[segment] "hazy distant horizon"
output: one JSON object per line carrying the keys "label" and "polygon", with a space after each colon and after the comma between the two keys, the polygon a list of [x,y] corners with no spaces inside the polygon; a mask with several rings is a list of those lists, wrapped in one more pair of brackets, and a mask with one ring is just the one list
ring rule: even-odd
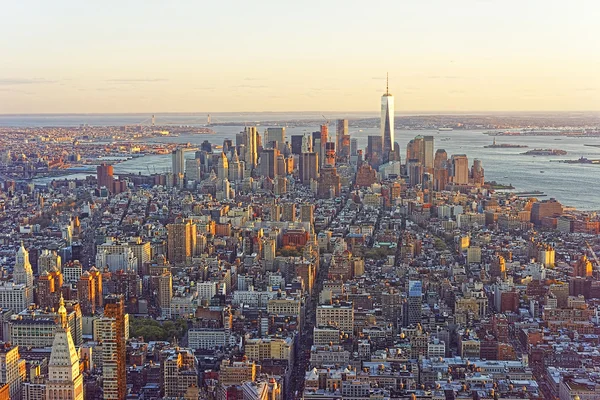
{"label": "hazy distant horizon", "polygon": [[167,2],[127,1],[83,2],[30,0],[2,5],[4,34],[0,39],[3,61],[0,66],[0,112],[11,114],[109,113],[194,112],[198,110],[255,110],[250,112],[301,110],[380,111],[380,98],[386,89],[386,73],[389,73],[389,90],[395,97],[395,110],[398,115],[416,112],[471,113],[491,110],[524,111],[563,111],[600,110],[600,23],[600,2],[563,0],[509,0],[502,2],[475,0],[404,2],[385,0],[369,3],[307,0],[301,3],[266,0],[259,2],[204,2],[190,1]]}

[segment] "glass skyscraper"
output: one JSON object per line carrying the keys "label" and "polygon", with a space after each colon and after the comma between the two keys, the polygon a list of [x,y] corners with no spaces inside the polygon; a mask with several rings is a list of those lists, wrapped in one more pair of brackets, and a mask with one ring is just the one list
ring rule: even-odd
{"label": "glass skyscraper", "polygon": [[393,95],[389,93],[389,87],[386,83],[386,92],[381,99],[381,134],[383,142],[383,153],[384,163],[390,160],[390,153],[392,153],[394,149],[394,99]]}

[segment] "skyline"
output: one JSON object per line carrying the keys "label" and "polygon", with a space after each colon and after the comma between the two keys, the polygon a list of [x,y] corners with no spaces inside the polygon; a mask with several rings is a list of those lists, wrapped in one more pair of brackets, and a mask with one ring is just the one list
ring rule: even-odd
{"label": "skyline", "polygon": [[[488,1],[466,0],[451,4],[435,0],[427,5],[384,2],[371,5],[367,13],[359,2],[317,4],[311,1],[301,8],[269,1],[254,6],[235,2],[236,12],[217,4],[178,3],[178,9],[164,3],[127,2],[113,8],[81,3],[76,10],[69,1],[5,5],[5,34],[0,39],[6,61],[0,67],[0,114],[29,113],[110,113],[221,112],[284,112],[320,110],[358,112],[378,110],[378,97],[385,92],[385,73],[390,73],[390,92],[396,96],[396,113],[435,111],[444,112],[539,111],[600,111],[600,46],[595,38],[600,37],[600,27],[594,22],[600,14],[600,5],[585,1],[572,4],[562,1],[505,2],[501,8]],[[379,15],[392,15],[382,24]]]}

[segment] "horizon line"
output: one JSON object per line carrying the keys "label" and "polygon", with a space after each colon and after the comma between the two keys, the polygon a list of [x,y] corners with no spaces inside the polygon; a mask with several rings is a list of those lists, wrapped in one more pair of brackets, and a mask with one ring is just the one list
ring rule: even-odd
{"label": "horizon line", "polygon": [[[293,111],[290,110],[286,111],[204,111],[206,112],[192,111],[140,112],[39,112],[17,113],[0,113],[0,117],[15,116],[32,116],[39,115],[44,116],[67,115],[147,115],[170,114],[198,114],[202,115],[213,114],[264,114],[309,113],[321,114],[324,113],[343,113],[356,114],[360,113],[378,115],[377,111],[351,111],[331,110],[321,111],[317,110],[303,111]],[[395,111],[395,115],[410,115],[426,113],[427,114],[472,114],[519,113],[600,113],[600,109],[596,110],[492,110],[478,111],[474,110],[468,111],[430,110]]]}

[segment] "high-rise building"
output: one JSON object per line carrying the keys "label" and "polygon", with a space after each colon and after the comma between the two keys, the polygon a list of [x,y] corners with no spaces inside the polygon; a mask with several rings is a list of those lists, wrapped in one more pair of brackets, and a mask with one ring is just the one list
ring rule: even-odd
{"label": "high-rise building", "polygon": [[103,297],[102,292],[102,274],[94,267],[89,271],[85,271],[80,277],[77,283],[77,294],[81,309],[83,314],[88,316],[93,314],[102,307],[102,301]]}
{"label": "high-rise building", "polygon": [[226,156],[227,155],[223,152],[219,155],[219,159],[217,169],[217,176],[220,181],[224,180],[229,178],[229,161]]}
{"label": "high-rise building", "polygon": [[264,147],[269,148],[276,148],[281,151],[285,143],[285,127],[275,127],[271,128],[267,128],[265,132],[265,140]]}
{"label": "high-rise building", "polygon": [[305,203],[301,205],[300,210],[300,221],[303,222],[307,222],[314,223],[314,208],[315,208],[314,204],[309,203]]}
{"label": "high-rise building", "polygon": [[325,163],[326,144],[329,140],[328,131],[328,125],[324,124],[320,126],[320,144],[319,153],[320,165],[324,165]]}
{"label": "high-rise building", "polygon": [[244,176],[244,169],[241,162],[240,163],[239,157],[237,151],[233,151],[231,162],[229,164],[229,170],[228,174],[229,174],[228,180],[231,182],[238,182],[242,180]]}
{"label": "high-rise building", "polygon": [[157,285],[157,294],[158,305],[160,309],[161,315],[164,318],[171,318],[171,301],[173,297],[172,284],[172,276],[170,271],[164,271],[160,276],[156,277]]}
{"label": "high-rise building", "polygon": [[358,141],[356,138],[352,138],[350,141],[350,155],[355,156],[357,155],[358,151]]}
{"label": "high-rise building", "polygon": [[389,81],[386,84],[386,92],[381,99],[381,136],[383,144],[383,162],[389,161],[390,153],[394,152],[394,99],[393,95],[389,93]]}
{"label": "high-rise building", "polygon": [[37,305],[41,308],[51,308],[55,307],[59,299],[63,282],[63,275],[54,267],[49,271],[45,271],[37,278]]}
{"label": "high-rise building", "polygon": [[245,159],[246,165],[246,169],[250,171],[254,170],[256,168],[258,159],[258,136],[256,127],[246,127],[244,133],[246,149],[246,154]]}
{"label": "high-rise building", "polygon": [[408,142],[406,149],[406,161],[413,160],[419,163],[423,166],[425,165],[424,137],[419,135],[413,139]]}
{"label": "high-rise building", "polygon": [[51,251],[47,249],[44,249],[38,258],[37,266],[38,271],[38,275],[40,275],[45,271],[50,271],[53,267],[60,271],[62,267],[62,261],[60,255],[55,251]]}
{"label": "high-rise building", "polygon": [[185,173],[186,181],[192,181],[199,182],[201,179],[201,166],[199,158],[194,158],[190,159],[186,159],[185,164]]}
{"label": "high-rise building", "polygon": [[336,158],[336,152],[335,143],[331,142],[327,142],[325,145],[325,161],[323,165],[327,166],[331,166],[333,167],[335,166]]}
{"label": "high-rise building", "polygon": [[113,174],[113,166],[102,163],[97,168],[97,182],[98,188],[105,187],[112,192],[113,188],[114,175]]}
{"label": "high-rise building", "polygon": [[[314,147],[313,144],[313,137],[310,135],[304,134],[302,137],[301,153],[303,153],[312,152]],[[319,132],[319,136],[320,138],[320,134]]]}
{"label": "high-rise building", "polygon": [[341,179],[337,172],[337,168],[334,166],[325,165],[321,170],[318,183],[318,193],[317,193],[320,198],[334,198],[339,196],[341,191]]}
{"label": "high-rise building", "polygon": [[451,155],[452,177],[452,182],[461,185],[465,185],[469,183],[469,170],[468,159],[466,155],[462,154],[462,155]]}
{"label": "high-rise building", "polygon": [[303,185],[311,184],[310,183],[311,180],[317,180],[319,176],[319,157],[318,153],[314,152],[301,153],[299,166],[300,180]]}
{"label": "high-rise building", "polygon": [[383,145],[381,136],[368,136],[367,153],[366,157],[369,163],[372,167],[376,169],[384,162],[382,157]]}
{"label": "high-rise building", "polygon": [[185,161],[184,150],[181,148],[177,148],[177,149],[172,151],[172,171],[173,175],[177,177],[178,176],[185,173]]}
{"label": "high-rise building", "polygon": [[341,152],[343,148],[343,141],[345,136],[348,136],[348,120],[346,119],[338,119],[336,125],[336,147],[338,150],[338,152]]}
{"label": "high-rise building", "polygon": [[186,395],[191,387],[198,387],[198,370],[197,359],[190,349],[185,349],[177,348],[173,350],[170,349],[164,350],[161,358],[164,358],[164,373],[163,377],[165,398],[178,398],[186,399],[191,398]]}
{"label": "high-rise building", "polygon": [[408,284],[408,296],[406,304],[405,314],[405,326],[416,324],[421,322],[422,300],[422,281],[415,281],[411,280]]}
{"label": "high-rise building", "polygon": [[485,180],[484,171],[481,160],[477,159],[474,159],[473,165],[471,169],[471,174],[472,180],[474,185],[480,186],[484,184]]}
{"label": "high-rise building", "polygon": [[278,159],[280,155],[279,149],[274,148],[269,149],[263,149],[260,157],[261,175],[273,179],[280,174],[278,167]]}
{"label": "high-rise building", "polygon": [[426,171],[432,173],[434,166],[434,136],[428,136],[423,136],[423,161],[424,167]]}
{"label": "high-rise building", "polygon": [[296,204],[291,202],[288,202],[283,204],[283,208],[282,219],[283,221],[294,222],[296,221]]}
{"label": "high-rise building", "polygon": [[298,154],[299,156],[302,152],[303,135],[294,135],[292,136],[291,137],[291,152],[294,154]]}
{"label": "high-rise building", "polygon": [[98,322],[98,330],[102,345],[103,390],[103,398],[113,400],[124,400],[126,396],[126,321],[127,317],[125,313],[123,295],[110,295],[105,298],[104,315]]}
{"label": "high-rise building", "polygon": [[24,246],[22,242],[16,253],[16,260],[13,273],[14,279],[13,279],[16,284],[24,284],[28,287],[33,287],[33,272],[32,267],[29,260],[29,253]]}
{"label": "high-rise building", "polygon": [[190,221],[179,220],[172,224],[167,224],[167,248],[168,260],[173,264],[190,264],[192,259],[196,245],[197,227]]}
{"label": "high-rise building", "polygon": [[448,176],[448,157],[446,151],[443,149],[438,149],[435,154],[434,161],[434,190],[439,191],[445,190],[445,188],[449,181]]}
{"label": "high-rise building", "polygon": [[352,302],[342,302],[329,305],[318,305],[316,311],[316,327],[335,326],[351,337],[353,336],[354,322],[354,308]]}
{"label": "high-rise building", "polygon": [[67,311],[65,306],[64,300],[61,295],[60,299],[58,312],[59,318],[59,326],[53,341],[50,359],[48,366],[48,380],[46,384],[46,399],[51,400],[63,399],[70,400],[83,400],[84,396],[83,387],[83,377],[80,370],[79,357],[72,338],[67,320]]}
{"label": "high-rise building", "polygon": [[0,386],[8,385],[9,390],[10,399],[21,399],[21,386],[26,378],[26,361],[20,357],[19,348],[20,347],[5,343],[0,342]]}
{"label": "high-rise building", "polygon": [[578,277],[591,277],[593,273],[592,263],[588,259],[586,255],[582,255],[575,265],[573,272],[573,276]]}

